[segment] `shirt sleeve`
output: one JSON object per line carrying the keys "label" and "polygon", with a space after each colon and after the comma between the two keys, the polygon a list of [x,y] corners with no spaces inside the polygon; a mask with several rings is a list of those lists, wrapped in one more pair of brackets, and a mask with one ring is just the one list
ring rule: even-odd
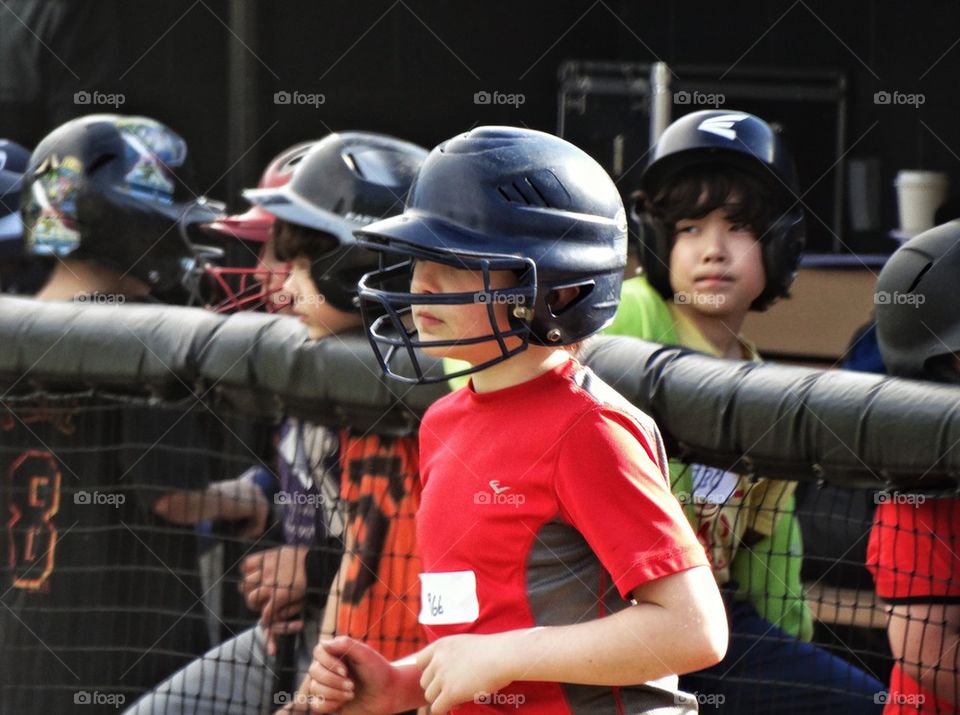
{"label": "shirt sleeve", "polygon": [[626,599],[634,589],[645,583],[708,563],[703,548],[698,542],[677,501],[670,492],[668,480],[658,465],[656,445],[650,445],[639,426],[628,416],[617,411],[598,408],[580,416],[566,434],[559,452],[555,486],[563,518],[580,531],[611,576],[621,595]]}

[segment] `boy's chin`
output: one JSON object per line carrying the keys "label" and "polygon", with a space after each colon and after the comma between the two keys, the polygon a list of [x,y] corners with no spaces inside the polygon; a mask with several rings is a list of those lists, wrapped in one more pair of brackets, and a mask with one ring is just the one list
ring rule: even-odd
{"label": "boy's chin", "polygon": [[744,314],[749,310],[751,301],[747,301],[743,297],[732,292],[719,291],[715,292],[702,292],[697,291],[693,292],[675,294],[673,302],[684,309],[707,317],[724,318],[739,314]]}
{"label": "boy's chin", "polygon": [[474,346],[435,346],[431,347],[421,347],[423,353],[433,358],[454,360],[470,364],[472,366],[486,361],[489,357],[479,354]]}
{"label": "boy's chin", "polygon": [[726,319],[738,312],[730,306],[712,302],[703,302],[701,303],[690,303],[683,306],[683,309],[693,314],[712,319]]}
{"label": "boy's chin", "polygon": [[427,356],[438,359],[450,359],[470,363],[471,365],[475,364],[475,356],[467,350],[462,347],[454,346],[426,346],[419,349]]}
{"label": "boy's chin", "polygon": [[[425,354],[434,358],[455,360],[475,365],[481,364],[500,357],[501,353],[495,338],[491,337],[488,341],[466,345],[440,346],[422,346],[418,349]],[[520,346],[522,342],[519,338],[512,336],[506,338],[505,342],[508,350],[514,350]]]}

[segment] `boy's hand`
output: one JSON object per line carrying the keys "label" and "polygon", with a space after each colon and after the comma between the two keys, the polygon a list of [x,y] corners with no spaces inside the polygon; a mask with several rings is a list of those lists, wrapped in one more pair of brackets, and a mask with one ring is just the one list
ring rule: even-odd
{"label": "boy's hand", "polygon": [[305,601],[307,588],[305,562],[307,547],[284,545],[253,554],[244,559],[240,568],[242,579],[239,586],[249,608],[261,612],[261,624],[275,634],[277,624],[292,620],[297,621]]}
{"label": "boy's hand", "polygon": [[430,713],[434,715],[445,713],[455,706],[498,691],[515,680],[509,655],[517,649],[510,641],[511,633],[485,635],[459,635],[442,638],[423,650],[417,658],[417,665],[422,673],[420,683],[427,701],[431,704]]}
{"label": "boy's hand", "polygon": [[211,484],[204,490],[177,490],[162,494],[153,501],[152,510],[160,517],[175,524],[193,524],[210,519],[237,522],[236,535],[246,539],[257,537],[264,532],[270,511],[270,503],[254,481],[245,476]]}
{"label": "boy's hand", "polygon": [[256,482],[244,475],[234,479],[215,483],[208,489],[207,498],[214,501],[217,513],[212,516],[240,523],[237,533],[238,538],[251,539],[256,538],[264,532],[270,513],[270,503]]}
{"label": "boy's hand", "polygon": [[313,661],[308,672],[310,681],[304,694],[312,700],[310,713],[331,713],[338,712],[344,715],[379,715],[393,712],[394,692],[396,685],[394,666],[379,653],[365,644],[348,637],[339,637],[332,640],[321,641],[313,652]]}
{"label": "boy's hand", "polygon": [[284,636],[295,634],[303,630],[305,623],[303,619],[298,617],[300,610],[295,613],[291,613],[288,617],[296,620],[286,620],[279,622],[274,622],[270,625],[264,627],[267,652],[272,657],[278,656],[278,638]]}

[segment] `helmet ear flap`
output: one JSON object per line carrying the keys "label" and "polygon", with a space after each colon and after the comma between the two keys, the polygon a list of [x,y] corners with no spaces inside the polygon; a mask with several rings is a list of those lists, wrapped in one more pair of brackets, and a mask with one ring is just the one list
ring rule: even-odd
{"label": "helmet ear flap", "polygon": [[649,283],[663,297],[668,300],[672,297],[669,268],[671,244],[668,228],[663,221],[653,216],[646,210],[645,201],[642,195],[634,195],[630,203],[628,240],[635,243],[639,262]]}
{"label": "helmet ear flap", "polygon": [[789,288],[795,278],[805,241],[805,221],[802,212],[788,212],[775,220],[768,230],[766,236],[761,239],[763,244],[763,262],[765,273],[765,287],[763,292],[750,306],[751,310],[764,311],[778,298],[789,296]]}

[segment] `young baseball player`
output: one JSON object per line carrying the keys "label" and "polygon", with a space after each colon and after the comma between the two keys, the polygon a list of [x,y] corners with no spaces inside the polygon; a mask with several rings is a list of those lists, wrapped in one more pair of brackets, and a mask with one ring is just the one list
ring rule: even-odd
{"label": "young baseball player", "polygon": [[[527,713],[696,712],[696,703],[676,689],[676,675],[718,662],[727,646],[723,606],[702,549],[669,490],[666,459],[657,426],[574,360],[575,345],[607,325],[616,310],[626,251],[626,224],[620,196],[602,168],[578,148],[545,133],[506,127],[480,127],[439,145],[425,161],[402,216],[368,226],[359,234],[361,244],[408,260],[362,279],[363,305],[380,307],[387,315],[368,323],[368,332],[387,373],[408,381],[445,380],[446,375],[425,375],[412,348],[467,361],[470,385],[437,401],[424,416],[420,431],[422,498],[417,524],[422,563],[420,619],[431,643],[414,657],[392,663],[371,648],[346,637],[324,642],[316,649],[308,691],[315,712],[389,713],[429,704],[433,713],[522,711]],[[405,348],[416,364],[417,377],[398,375],[390,364],[395,350]],[[392,278],[412,270],[409,292],[383,289]]]}
{"label": "young baseball player", "polygon": [[[22,197],[24,215],[29,224],[25,238],[26,254],[53,264],[48,279],[35,296],[39,300],[70,300],[93,303],[132,302],[162,302],[183,298],[184,264],[193,259],[193,233],[200,224],[220,218],[217,209],[204,198],[192,195],[185,182],[190,178],[185,141],[169,128],[149,118],[114,115],[89,115],[64,124],[43,139],[33,154]],[[261,534],[270,508],[250,479],[240,478],[207,484],[203,489],[162,491],[151,506],[154,512],[173,524],[187,525],[214,518],[240,522],[239,536],[252,537]]]}
{"label": "young baseball player", "polygon": [[[895,660],[888,691],[883,695],[884,715],[957,713],[960,702],[960,658],[958,654],[960,626],[960,498],[920,494],[889,495],[878,505],[868,546],[867,564],[875,579],[877,594],[893,607],[887,632]],[[960,385],[960,282],[960,222],[954,221],[929,230],[905,243],[886,263],[877,281],[875,306],[879,347],[888,372],[893,375]]]}
{"label": "young baseball player", "polygon": [[[264,310],[271,312],[286,310],[289,306],[288,296],[281,290],[290,266],[276,257],[273,230],[276,216],[255,204],[242,214],[222,217],[201,227],[223,246],[224,257],[220,260],[206,262],[201,268],[207,283],[205,287],[210,296],[207,307],[217,312],[231,312],[239,310]],[[286,149],[272,159],[264,171],[257,185],[259,189],[279,188],[289,183],[296,168],[315,142],[301,142]]]}
{"label": "young baseball player", "polygon": [[[740,334],[748,310],[763,310],[789,290],[804,242],[804,216],[793,200],[799,186],[791,157],[768,123],[744,112],[698,111],[679,118],[664,131],[651,153],[633,212],[638,239],[636,250],[643,276],[625,281],[618,314],[607,332],[692,348],[722,358],[760,360],[755,348]],[[670,466],[673,487],[708,554],[715,577],[727,596],[731,641],[726,659],[710,671],[685,677],[680,684],[694,691],[724,695],[726,706],[743,713],[765,712],[799,704],[810,710],[843,703],[846,713],[875,711],[876,680],[808,643],[813,630],[801,583],[802,543],[794,512],[793,483],[750,478],[716,469],[674,461]],[[777,687],[758,687],[758,681],[776,681]]]}
{"label": "young baseball player", "polygon": [[[109,686],[116,707],[147,689],[208,647],[193,523],[203,517],[236,520],[253,534],[263,528],[269,507],[245,482],[210,483],[221,463],[183,448],[197,446],[197,434],[215,434],[202,413],[119,407],[105,410],[99,401],[80,398],[58,402],[54,410],[6,404],[0,423],[0,471],[5,475],[0,503],[5,525],[0,541],[5,558],[1,571],[0,712],[72,712],[88,691]],[[69,121],[41,140],[30,159],[21,195],[25,253],[54,265],[37,300],[107,303],[147,301],[179,284],[182,264],[191,254],[181,233],[218,215],[185,191],[187,148],[183,139],[166,126],[146,117],[94,115]]]}
{"label": "young baseball player", "polygon": [[[292,310],[306,326],[311,340],[360,328],[357,282],[377,261],[376,255],[356,245],[352,232],[372,221],[399,213],[412,181],[427,152],[421,147],[386,136],[361,132],[346,132],[324,139],[302,161],[288,187],[247,192],[249,199],[276,217],[275,240],[277,258],[290,263],[290,274],[284,288],[292,299]],[[416,550],[412,522],[419,500],[416,439],[380,437],[347,429],[330,433],[338,459],[338,494],[326,495],[323,509],[337,511],[327,517],[340,520],[345,552],[335,580],[323,590],[329,593],[323,613],[324,629],[358,637],[378,648],[395,649],[399,656],[416,650],[423,638],[415,621],[409,617],[410,601],[416,602]],[[263,610],[265,622],[282,611],[276,603]],[[314,622],[308,629],[310,647],[315,643],[318,631]],[[259,578],[255,568],[245,567],[248,582]]]}
{"label": "young baseball player", "polygon": [[[305,671],[310,651],[321,631],[348,635],[401,658],[419,649],[424,639],[417,618],[419,556],[413,527],[420,496],[417,437],[388,438],[347,428],[330,434],[337,453],[339,494],[327,494],[322,507],[341,523],[344,554],[332,584],[328,581],[323,590],[327,597],[303,629],[307,657],[300,672]],[[277,217],[275,242],[278,258],[290,262],[291,272],[284,289],[292,298],[292,310],[306,326],[311,340],[357,329],[361,324],[356,284],[362,274],[376,266],[377,256],[356,244],[352,232],[373,220],[399,214],[413,179],[427,153],[420,147],[381,135],[353,132],[343,134],[325,159],[319,162],[320,149],[305,158],[290,186],[283,190],[250,192],[247,197]],[[270,578],[245,567],[247,581],[262,580],[261,592],[270,591]],[[263,620],[282,613],[282,604],[272,603],[263,609]],[[345,217],[335,226],[330,223],[330,214],[338,212]]]}
{"label": "young baseball player", "polygon": [[[249,607],[260,614],[259,624],[217,647],[170,678],[127,712],[139,715],[182,713],[258,714],[289,701],[290,693],[275,692],[278,665],[275,636],[296,633],[301,674],[305,674],[325,610],[330,619],[349,618],[343,631],[381,647],[394,647],[403,654],[415,651],[422,640],[407,602],[416,598],[415,544],[407,542],[419,492],[412,489],[418,471],[413,439],[382,440],[374,435],[343,434],[291,417],[282,425],[279,441],[279,503],[285,544],[247,557],[241,565],[241,588]],[[352,233],[373,218],[399,214],[408,188],[427,151],[387,136],[362,132],[344,132],[328,135],[300,157],[287,180],[244,193],[271,220],[272,244],[278,259],[291,266],[282,292],[290,298],[291,311],[305,324],[308,340],[318,340],[361,327],[356,285],[361,274],[377,265],[377,256],[357,246]],[[346,574],[357,561],[366,586],[346,593]],[[344,573],[332,589],[331,582],[338,570]],[[369,618],[363,621],[354,613],[360,609]],[[374,514],[390,516],[377,521]]]}

